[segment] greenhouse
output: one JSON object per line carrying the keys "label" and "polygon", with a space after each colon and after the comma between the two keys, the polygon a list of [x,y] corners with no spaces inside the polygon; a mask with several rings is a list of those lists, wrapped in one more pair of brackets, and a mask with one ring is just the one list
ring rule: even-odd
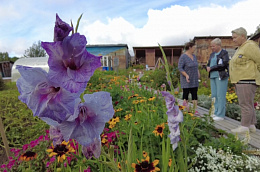
{"label": "greenhouse", "polygon": [[16,61],[12,67],[11,77],[11,81],[14,82],[18,81],[17,80],[20,76],[20,74],[16,68],[17,65],[20,65],[32,67],[39,67],[43,69],[48,72],[49,68],[47,63],[48,59],[48,57],[35,57],[31,58],[21,58]]}

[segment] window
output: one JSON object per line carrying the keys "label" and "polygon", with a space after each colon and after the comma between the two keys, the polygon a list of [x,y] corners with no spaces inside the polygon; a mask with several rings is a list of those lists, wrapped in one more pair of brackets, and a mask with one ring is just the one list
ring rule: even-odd
{"label": "window", "polygon": [[109,67],[109,63],[112,68],[112,57],[110,56],[102,56],[101,63],[102,61],[102,67]]}

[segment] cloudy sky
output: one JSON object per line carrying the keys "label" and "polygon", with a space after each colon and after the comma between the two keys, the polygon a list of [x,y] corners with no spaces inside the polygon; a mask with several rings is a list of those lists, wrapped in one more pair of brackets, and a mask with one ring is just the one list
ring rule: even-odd
{"label": "cloudy sky", "polygon": [[251,34],[255,32],[256,28],[260,23],[259,17],[260,15],[259,4],[259,0],[36,0],[0,0],[0,52],[8,52],[10,57],[16,56],[19,57],[23,56],[25,50],[38,41],[51,42],[53,39],[53,31],[56,12],[62,20],[68,23],[71,21],[75,26],[79,16],[83,13],[78,32],[86,36],[88,44],[116,44],[120,43],[127,44],[132,55],[132,47],[139,46],[156,46],[159,42],[162,46],[171,45],[181,45],[197,36],[231,36],[231,30],[242,26]]}

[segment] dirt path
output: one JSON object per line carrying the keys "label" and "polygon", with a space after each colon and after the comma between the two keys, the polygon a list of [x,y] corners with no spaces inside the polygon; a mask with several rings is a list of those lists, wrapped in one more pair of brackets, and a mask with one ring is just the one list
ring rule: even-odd
{"label": "dirt path", "polygon": [[8,159],[6,155],[6,153],[4,149],[5,148],[0,147],[0,166],[4,163],[6,163]]}

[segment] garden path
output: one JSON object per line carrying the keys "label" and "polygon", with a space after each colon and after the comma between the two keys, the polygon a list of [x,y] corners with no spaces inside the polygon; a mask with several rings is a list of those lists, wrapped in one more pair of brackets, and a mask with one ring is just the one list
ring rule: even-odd
{"label": "garden path", "polygon": [[[240,124],[240,122],[236,120],[232,119],[228,117],[225,117],[224,120],[220,121],[214,121],[214,126],[218,129],[220,129],[226,131],[228,133],[232,133],[231,130],[239,126]],[[258,128],[255,133],[251,133],[250,131],[250,137],[249,144],[254,147],[258,149],[260,149],[260,131]],[[199,106],[198,105],[197,110],[201,115],[208,114],[209,114],[209,110]],[[182,100],[178,99],[179,104],[182,104]],[[240,135],[239,137],[243,139],[244,138],[245,138],[244,136]]]}

